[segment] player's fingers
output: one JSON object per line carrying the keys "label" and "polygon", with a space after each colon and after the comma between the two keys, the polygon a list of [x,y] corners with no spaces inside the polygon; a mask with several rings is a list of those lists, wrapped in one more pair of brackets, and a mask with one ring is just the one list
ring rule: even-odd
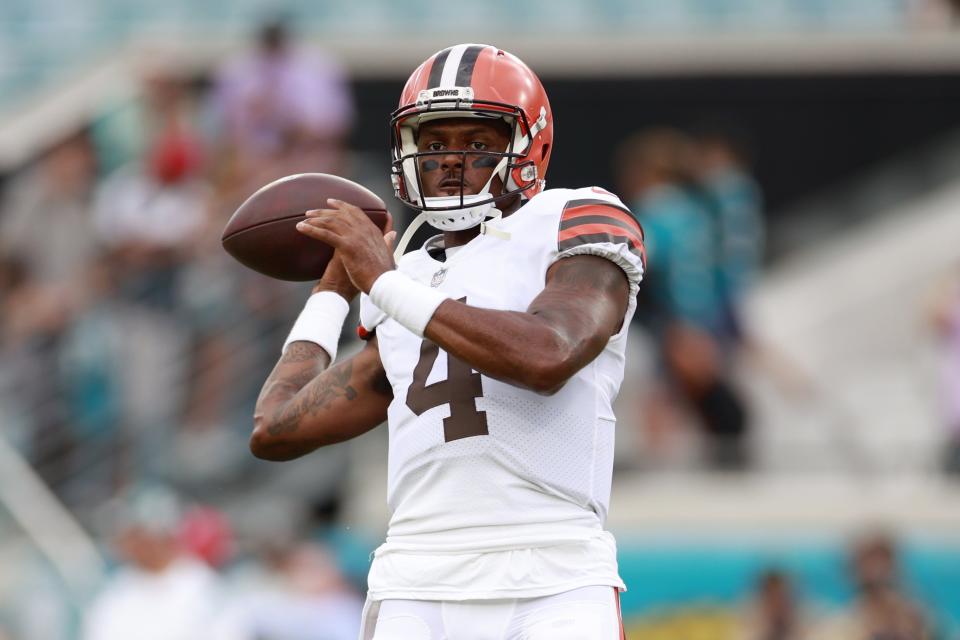
{"label": "player's fingers", "polygon": [[392,252],[394,248],[395,243],[397,234],[396,231],[388,231],[384,236],[384,241],[389,251]]}
{"label": "player's fingers", "polygon": [[316,219],[299,221],[296,226],[297,231],[309,237],[322,241],[335,247],[340,244],[341,238],[339,235]]}
{"label": "player's fingers", "polygon": [[338,200],[329,199],[328,203],[338,203],[339,208],[310,210],[306,212],[306,219],[314,221],[322,221],[330,225],[337,230],[338,233],[344,234],[348,233],[353,229],[363,229],[362,224],[368,219],[361,209]]}
{"label": "player's fingers", "polygon": [[358,209],[356,206],[344,201],[334,198],[328,198],[326,202],[329,207],[335,208],[340,210],[347,211]]}
{"label": "player's fingers", "polygon": [[320,218],[337,216],[341,214],[340,209],[316,209],[314,210],[309,210],[304,213],[307,218]]}
{"label": "player's fingers", "polygon": [[311,224],[318,225],[342,235],[349,232],[350,228],[355,225],[352,219],[340,209],[318,209],[305,212],[305,220]]}
{"label": "player's fingers", "polygon": [[332,231],[341,235],[350,229],[351,223],[343,216],[338,212],[331,215],[322,215],[307,217],[303,220],[306,224]]}
{"label": "player's fingers", "polygon": [[354,218],[363,215],[363,210],[356,206],[334,198],[327,199],[328,206],[333,207],[344,214]]}

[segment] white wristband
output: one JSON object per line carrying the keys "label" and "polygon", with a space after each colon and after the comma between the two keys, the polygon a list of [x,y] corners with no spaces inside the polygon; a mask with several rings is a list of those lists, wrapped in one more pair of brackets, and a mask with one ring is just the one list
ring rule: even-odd
{"label": "white wristband", "polygon": [[431,288],[412,279],[396,270],[392,270],[384,273],[375,281],[369,293],[370,301],[389,316],[419,337],[423,337],[424,331],[431,318],[440,304],[450,297],[437,289]]}
{"label": "white wristband", "polygon": [[349,311],[349,303],[339,294],[329,291],[322,291],[313,294],[307,301],[304,308],[298,317],[283,346],[283,351],[294,341],[305,341],[315,343],[321,347],[329,354],[331,363],[336,359],[338,344],[344,322]]}

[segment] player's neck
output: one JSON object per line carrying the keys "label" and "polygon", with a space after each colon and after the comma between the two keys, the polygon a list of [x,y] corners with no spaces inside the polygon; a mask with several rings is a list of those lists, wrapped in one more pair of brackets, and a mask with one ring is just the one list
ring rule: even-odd
{"label": "player's neck", "polygon": [[[481,224],[467,229],[456,231],[445,231],[443,235],[444,239],[444,248],[450,248],[465,245],[480,234]],[[502,217],[507,217],[513,214],[520,206],[521,202],[519,197],[518,197],[502,208]]]}

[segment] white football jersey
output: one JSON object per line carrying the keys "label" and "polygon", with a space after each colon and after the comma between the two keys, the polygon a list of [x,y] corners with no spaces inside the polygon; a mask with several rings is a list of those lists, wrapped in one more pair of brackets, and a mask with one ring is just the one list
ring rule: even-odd
{"label": "white football jersey", "polygon": [[615,543],[603,529],[610,495],[615,421],[612,406],[623,377],[626,336],[644,266],[642,231],[618,197],[598,188],[544,190],[509,217],[488,223],[486,231],[438,262],[427,249],[442,246],[442,236],[433,237],[420,249],[404,255],[396,268],[410,277],[476,307],[524,312],[544,287],[548,268],[559,259],[582,254],[601,255],[622,267],[630,282],[631,296],[622,327],[597,358],[578,372],[554,395],[542,395],[486,377],[383,314],[364,295],[361,300],[361,326],[366,332],[376,331],[381,359],[395,396],[389,408],[388,500],[391,516],[386,543],[377,550],[369,578],[370,598],[457,599],[540,596],[589,585],[623,586],[617,574]]}

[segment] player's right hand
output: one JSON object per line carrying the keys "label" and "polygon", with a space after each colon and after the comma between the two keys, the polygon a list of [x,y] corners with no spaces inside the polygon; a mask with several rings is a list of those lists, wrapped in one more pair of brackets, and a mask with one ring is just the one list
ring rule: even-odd
{"label": "player's right hand", "polygon": [[359,291],[352,282],[345,268],[339,251],[337,250],[325,269],[321,278],[313,287],[312,292],[315,293],[322,291],[332,291],[338,293],[349,302],[355,298]]}

